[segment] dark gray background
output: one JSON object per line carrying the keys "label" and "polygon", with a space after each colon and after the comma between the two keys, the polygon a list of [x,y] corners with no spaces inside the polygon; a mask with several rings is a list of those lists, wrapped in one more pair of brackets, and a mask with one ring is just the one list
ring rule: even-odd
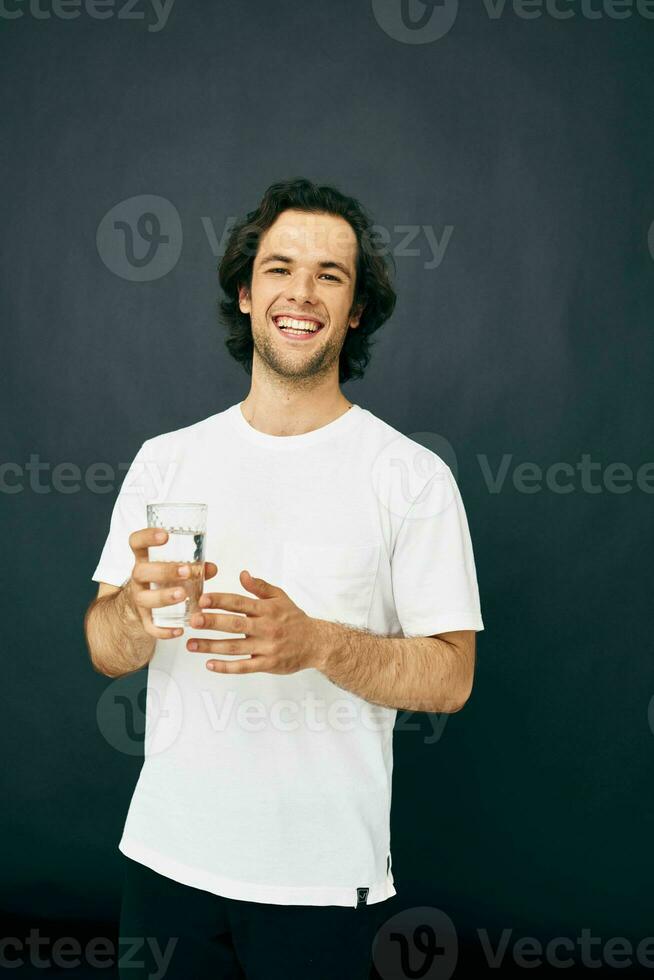
{"label": "dark gray background", "polygon": [[[99,699],[110,683],[89,665],[81,626],[122,470],[145,439],[216,413],[246,396],[250,380],[226,352],[216,317],[218,251],[206,228],[220,239],[229,221],[255,207],[270,182],[299,175],[360,198],[395,248],[397,310],[381,331],[365,379],[344,386],[344,394],[401,430],[452,447],[475,550],[484,622],[473,696],[432,743],[426,716],[406,717],[396,733],[392,831],[393,869],[402,907],[435,906],[450,914],[462,939],[484,929],[540,936],[627,936],[635,943],[653,932],[651,912],[654,735],[648,717],[652,686],[651,601],[652,487],[636,484],[635,471],[654,457],[651,405],[654,251],[653,22],[634,9],[623,19],[601,13],[525,18],[510,6],[493,18],[483,3],[466,3],[447,34],[428,43],[407,43],[383,30],[369,2],[175,2],[165,27],[154,32],[151,8],[137,5],[144,19],[106,18],[39,18],[23,4],[17,19],[0,18],[3,127],[2,323],[8,370],[3,387],[4,420],[2,516],[6,585],[2,592],[4,755],[11,763],[2,816],[2,908],[30,924],[46,919],[113,923],[118,911],[122,857],[116,848],[139,767],[138,726],[127,736]],[[155,261],[180,254],[163,275],[140,283],[119,244],[97,230],[109,210],[144,194],[162,197],[176,210],[181,223]],[[579,464],[584,453],[601,466],[591,493],[576,474],[570,494],[515,486],[513,469],[523,462]],[[107,493],[56,489],[53,467],[106,462],[116,473]],[[423,232],[401,254],[402,226],[452,232],[437,267]],[[630,490],[615,493],[601,483],[606,467],[618,461],[634,469]],[[511,457],[502,489],[491,493],[483,466],[497,472],[504,454]],[[136,697],[146,678],[143,671],[129,682]],[[31,453],[48,468],[28,473]]]}

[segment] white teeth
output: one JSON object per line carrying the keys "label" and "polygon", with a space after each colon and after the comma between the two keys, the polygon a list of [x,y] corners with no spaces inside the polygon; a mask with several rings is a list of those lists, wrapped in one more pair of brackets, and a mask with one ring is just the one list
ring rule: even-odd
{"label": "white teeth", "polygon": [[316,332],[319,328],[318,324],[314,324],[307,321],[299,321],[289,317],[283,316],[276,319],[277,326],[280,327],[290,328],[292,332]]}

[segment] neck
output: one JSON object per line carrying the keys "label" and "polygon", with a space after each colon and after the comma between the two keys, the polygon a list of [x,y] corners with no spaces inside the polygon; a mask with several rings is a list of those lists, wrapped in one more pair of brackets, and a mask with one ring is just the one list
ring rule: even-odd
{"label": "neck", "polygon": [[251,389],[244,401],[240,404],[240,409],[247,422],[254,428],[263,433],[278,436],[297,435],[312,431],[330,423],[342,415],[352,407],[352,403],[338,390],[321,396],[311,392],[280,393],[276,392],[256,393]]}

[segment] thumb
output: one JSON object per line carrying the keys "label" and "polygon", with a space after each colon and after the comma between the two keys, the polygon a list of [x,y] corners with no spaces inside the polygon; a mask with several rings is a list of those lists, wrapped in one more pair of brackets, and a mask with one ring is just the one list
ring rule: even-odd
{"label": "thumb", "polygon": [[247,570],[243,570],[240,574],[240,578],[241,582],[246,589],[261,598],[271,598],[277,595],[279,591],[275,586],[263,579],[253,577]]}

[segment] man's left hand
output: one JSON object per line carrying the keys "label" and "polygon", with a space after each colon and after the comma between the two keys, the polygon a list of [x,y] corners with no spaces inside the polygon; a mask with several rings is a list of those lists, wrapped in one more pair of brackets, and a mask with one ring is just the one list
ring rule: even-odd
{"label": "man's left hand", "polygon": [[[322,662],[325,621],[310,617],[294,603],[283,589],[243,571],[240,576],[243,587],[257,598],[231,593],[204,593],[198,602],[203,612],[192,615],[189,625],[195,628],[246,634],[243,638],[210,640],[198,637],[189,640],[186,645],[190,652],[241,655],[251,654],[250,659],[236,661],[208,660],[205,667],[221,673],[247,673],[259,671],[287,674],[311,667],[319,669]],[[227,610],[227,613],[213,613],[213,609]]]}

